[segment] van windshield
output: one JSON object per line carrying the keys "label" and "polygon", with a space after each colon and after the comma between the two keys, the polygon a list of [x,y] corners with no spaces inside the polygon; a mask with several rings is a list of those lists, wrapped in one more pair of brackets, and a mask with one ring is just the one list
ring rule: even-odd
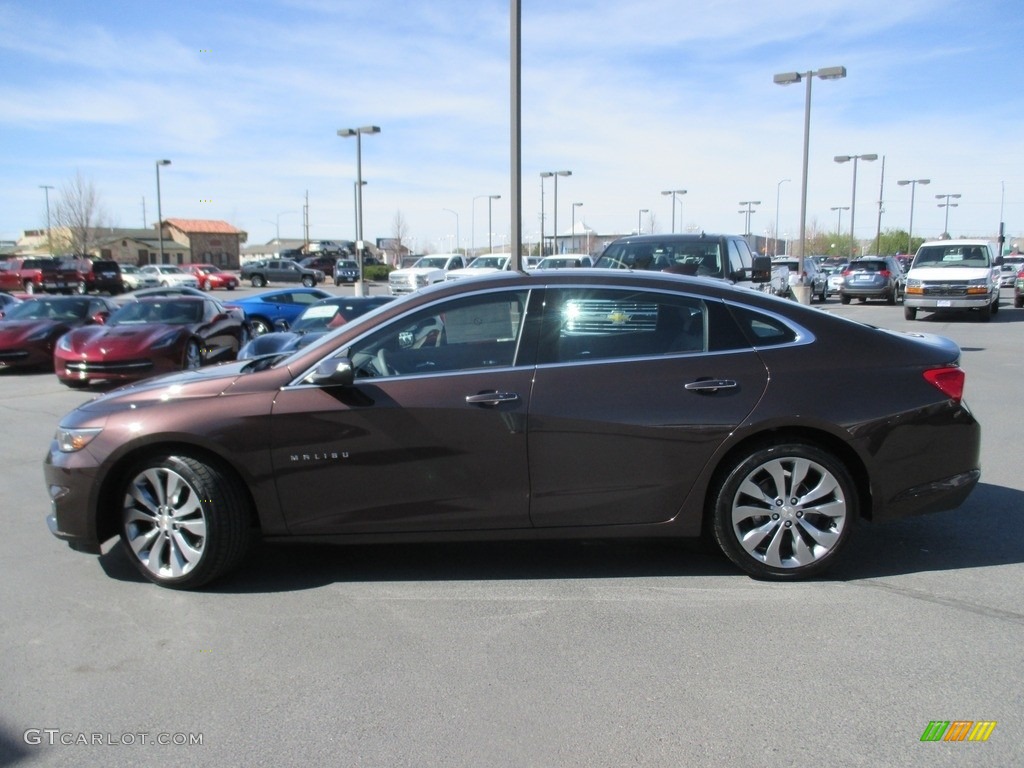
{"label": "van windshield", "polygon": [[922,246],[915,258],[912,267],[967,267],[986,268],[991,266],[986,247],[975,245],[951,244],[943,245]]}

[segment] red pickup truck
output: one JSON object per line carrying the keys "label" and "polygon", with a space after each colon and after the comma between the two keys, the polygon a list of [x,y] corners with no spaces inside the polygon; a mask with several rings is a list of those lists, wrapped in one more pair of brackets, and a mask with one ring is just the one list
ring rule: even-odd
{"label": "red pickup truck", "polygon": [[44,292],[51,293],[83,293],[84,284],[81,276],[75,272],[61,269],[60,261],[54,258],[38,257],[16,258],[0,262],[0,290],[15,292],[21,291],[31,294]]}

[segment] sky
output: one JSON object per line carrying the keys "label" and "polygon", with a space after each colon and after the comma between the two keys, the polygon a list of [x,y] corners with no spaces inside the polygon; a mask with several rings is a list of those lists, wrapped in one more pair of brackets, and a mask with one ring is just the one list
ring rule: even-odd
{"label": "sky", "polygon": [[[356,140],[337,136],[338,129],[376,125],[382,131],[361,138],[364,236],[394,237],[396,219],[404,219],[407,244],[420,253],[507,245],[511,231],[510,0],[194,0],[85,3],[75,0],[0,1],[0,241],[46,225],[46,194],[52,209],[64,186],[79,173],[96,187],[109,224],[124,227],[152,226],[157,219],[156,161],[172,160],[159,170],[163,218],[223,219],[247,232],[250,246],[279,236],[300,238],[307,196],[311,239],[355,239]],[[857,238],[874,237],[882,201],[881,229],[908,229],[912,211],[914,236],[938,237],[948,216],[951,235],[996,236],[1002,219],[1009,241],[1024,233],[1024,68],[1020,64],[1024,17],[1019,0],[629,0],[521,0],[521,174],[523,240],[534,243],[540,234],[542,189],[545,233],[568,233],[573,220],[601,235],[646,231],[679,229],[743,234],[750,200],[750,232],[795,238],[799,231],[806,84],[776,85],[774,74],[845,66],[845,80],[812,80],[807,200],[807,229],[849,232],[852,205]],[[858,162],[855,199],[852,163],[834,163],[836,154],[880,156]],[[554,209],[554,184],[539,173],[562,170]],[[956,207],[940,208],[936,195],[953,195]],[[929,185],[897,185],[910,179],[930,179]]]}

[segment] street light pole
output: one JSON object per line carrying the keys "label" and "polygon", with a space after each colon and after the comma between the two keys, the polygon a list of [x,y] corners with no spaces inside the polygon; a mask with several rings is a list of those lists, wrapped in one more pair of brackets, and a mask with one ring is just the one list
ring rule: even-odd
{"label": "street light pole", "polygon": [[639,209],[638,216],[638,223],[637,234],[640,235],[642,234],[642,215],[645,213],[649,213],[649,209]]}
{"label": "street light pole", "polygon": [[909,180],[898,180],[897,185],[902,186],[911,185],[911,191],[910,218],[908,229],[908,255],[913,255],[912,242],[912,233],[914,210],[914,203],[916,188],[918,184],[926,185],[930,183],[930,179],[911,179]]}
{"label": "street light pole", "polygon": [[553,172],[540,172],[541,186],[541,204],[540,227],[540,246],[538,256],[542,259],[544,256],[544,222],[545,218],[544,197],[544,179],[554,176]]}
{"label": "street light pole", "polygon": [[53,256],[51,225],[50,208],[48,196],[49,190],[54,189],[53,185],[39,185],[39,187],[44,189],[46,203],[47,223],[47,240],[48,252],[50,256]]}
{"label": "street light pole", "polygon": [[660,193],[666,196],[671,195],[672,201],[672,233],[675,233],[676,229],[676,221],[675,217],[676,205],[676,195],[683,195],[687,194],[687,190],[667,190]]}
{"label": "street light pole", "polygon": [[488,195],[488,253],[493,253],[493,248],[492,241],[493,237],[492,224],[492,205],[494,200],[502,198],[500,194]]}
{"label": "street light pole", "polygon": [[361,169],[361,135],[366,134],[373,134],[380,133],[381,129],[377,126],[365,126],[353,129],[339,129],[336,134],[340,137],[350,137],[355,136],[356,140],[357,168],[356,191],[356,244],[358,255],[359,278],[355,290],[355,295],[361,296],[365,295],[364,272],[363,266],[365,247],[363,240],[363,212],[362,189],[363,183]]}
{"label": "street light pole", "polygon": [[857,166],[858,160],[872,161],[877,160],[878,154],[863,154],[861,155],[840,155],[834,157],[834,161],[838,163],[853,162],[853,185],[851,205],[850,209],[851,213],[850,219],[851,223],[851,261],[856,257],[856,242],[854,226],[856,198],[857,170]]}
{"label": "street light pole", "polygon": [[792,181],[788,178],[780,180],[777,184],[777,196],[776,207],[775,230],[773,234],[773,255],[778,257],[778,240],[779,216],[781,184]]}
{"label": "street light pole", "polygon": [[849,206],[835,206],[831,207],[831,211],[838,211],[837,228],[837,237],[841,232],[841,221],[842,211],[851,209]]}
{"label": "street light pole", "polygon": [[803,73],[795,72],[776,74],[773,79],[776,84],[786,85],[806,80],[803,151],[800,223],[800,253],[798,259],[798,273],[803,274],[803,264],[806,248],[806,219],[809,149],[810,110],[811,102],[811,83],[814,76],[824,80],[839,79],[847,77],[847,69],[843,66],[833,66]]}
{"label": "street light pole", "polygon": [[745,237],[749,238],[751,235],[751,226],[750,228],[751,216],[753,210],[752,206],[760,205],[762,201],[740,201],[738,205],[745,206],[745,209],[740,210],[739,213],[743,213],[746,215],[745,222]]}
{"label": "street light pole", "polygon": [[583,204],[582,202],[574,202],[572,205],[572,243],[573,252],[579,252],[577,241],[575,233],[575,211],[577,207],[581,207]]}
{"label": "street light pole", "polygon": [[458,247],[460,242],[461,242],[460,238],[459,215],[454,209],[444,208],[443,210],[451,213],[455,216],[456,220],[456,246],[455,251],[458,251]]}
{"label": "street light pole", "polygon": [[963,196],[960,194],[937,194],[935,199],[944,199],[946,203],[940,203],[938,207],[947,209],[945,211],[944,236],[949,237],[949,230],[948,226],[949,210],[950,207],[958,207],[958,203],[950,203],[950,199],[959,199]]}
{"label": "street light pole", "polygon": [[171,161],[168,159],[162,159],[155,162],[156,168],[157,200],[158,208],[158,230],[159,256],[159,263],[164,264],[164,252],[162,228],[162,210],[161,199],[160,176],[160,167],[170,165]]}

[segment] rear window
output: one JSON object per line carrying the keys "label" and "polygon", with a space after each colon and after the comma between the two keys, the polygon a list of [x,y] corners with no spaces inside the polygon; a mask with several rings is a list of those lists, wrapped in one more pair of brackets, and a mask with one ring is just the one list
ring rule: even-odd
{"label": "rear window", "polygon": [[878,272],[885,271],[889,266],[883,261],[858,261],[850,264],[849,271]]}
{"label": "rear window", "polygon": [[719,241],[713,240],[672,241],[667,239],[663,241],[648,241],[613,243],[608,246],[596,264],[600,268],[615,268],[664,271],[687,275],[710,276],[722,277],[724,260]]}

